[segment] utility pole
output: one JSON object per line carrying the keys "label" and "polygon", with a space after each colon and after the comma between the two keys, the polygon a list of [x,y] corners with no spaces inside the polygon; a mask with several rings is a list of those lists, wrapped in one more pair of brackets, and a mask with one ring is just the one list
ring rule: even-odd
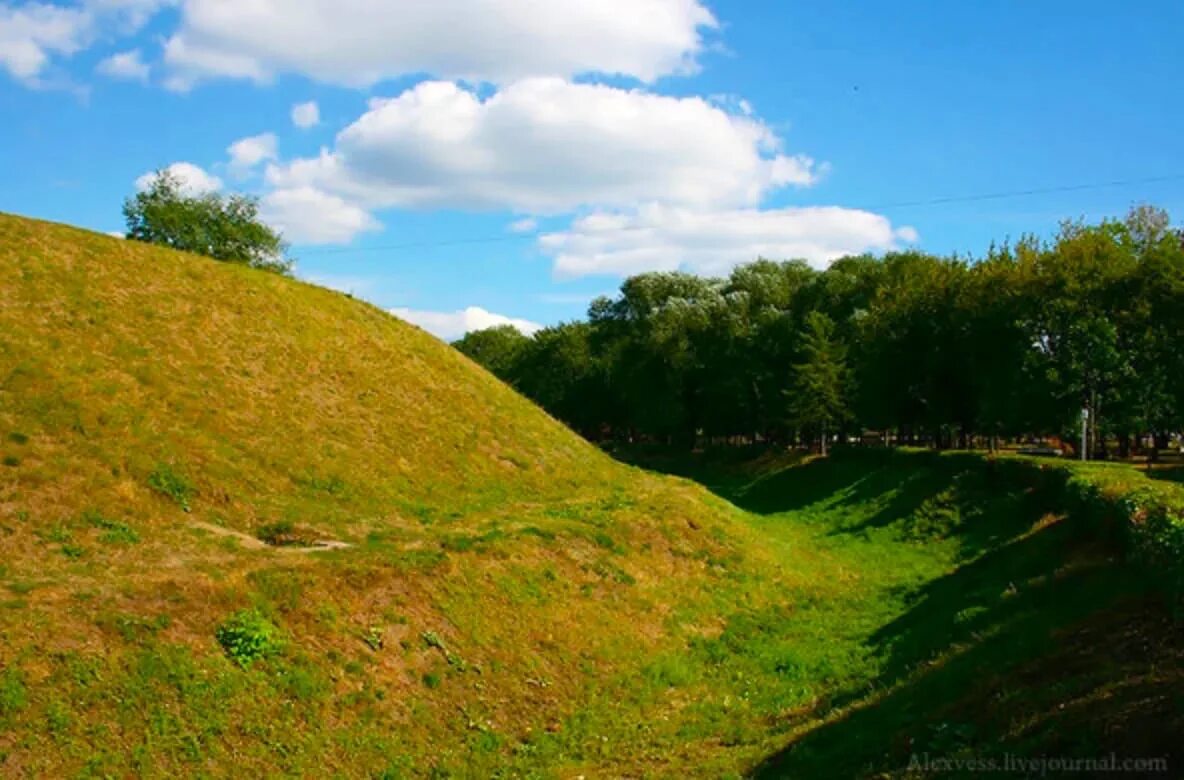
{"label": "utility pole", "polygon": [[1087,450],[1088,444],[1088,427],[1090,416],[1090,412],[1087,406],[1081,410],[1082,427],[1081,430],[1081,438],[1080,459],[1085,462],[1088,458],[1088,454]]}

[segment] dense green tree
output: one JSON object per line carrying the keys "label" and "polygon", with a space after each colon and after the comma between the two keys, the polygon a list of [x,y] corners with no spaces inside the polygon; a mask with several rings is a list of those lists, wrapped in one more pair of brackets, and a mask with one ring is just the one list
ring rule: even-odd
{"label": "dense green tree", "polygon": [[810,312],[806,317],[800,340],[801,361],[794,366],[788,395],[791,420],[798,426],[818,431],[821,453],[825,456],[828,451],[828,439],[836,425],[850,417],[848,402],[848,373],[845,347],[836,339],[834,323],[828,316],[819,312]]}
{"label": "dense green tree", "polygon": [[1031,252],[1031,245],[1022,240],[1017,246],[992,247],[987,258],[971,267],[966,283],[961,315],[968,319],[968,355],[970,362],[968,387],[974,409],[973,429],[988,437],[988,446],[995,449],[1000,437],[1017,430],[1035,431],[1039,425],[1041,400],[1047,393],[1040,377],[1033,373],[1027,357],[1032,348],[1032,341],[1022,324],[1024,311],[1031,304],[1022,271],[1023,261],[1017,258]]}
{"label": "dense green tree", "polygon": [[1131,378],[1116,410],[1116,424],[1120,447],[1128,449],[1133,436],[1142,430],[1152,435],[1155,450],[1166,446],[1168,433],[1184,429],[1184,350],[1179,349],[1184,340],[1184,244],[1181,235],[1171,230],[1167,212],[1141,205],[1132,210],[1122,224],[1121,238],[1135,259],[1135,268],[1124,280],[1118,295],[1124,304],[1114,313],[1121,337],[1119,348],[1129,357]]}
{"label": "dense green tree", "polygon": [[124,202],[123,209],[127,227],[126,238],[204,255],[220,260],[283,274],[290,274],[292,263],[285,255],[287,247],[279,233],[259,219],[257,199],[239,194],[224,196],[213,192],[200,195],[187,194],[179,178],[166,169],[157,172],[147,187]]}
{"label": "dense green tree", "polygon": [[515,369],[523,352],[531,344],[531,340],[512,325],[502,325],[468,333],[452,344],[455,348],[503,380],[511,384],[516,384]]}
{"label": "dense green tree", "polygon": [[585,436],[592,437],[599,435],[612,401],[610,392],[604,387],[600,367],[593,355],[590,342],[591,328],[587,323],[567,323],[539,330],[520,353],[518,366],[514,371],[519,389],[554,415]]}
{"label": "dense green tree", "polygon": [[591,325],[599,334],[594,340],[611,356],[610,380],[626,400],[622,422],[631,435],[648,435],[672,444],[692,445],[704,420],[704,381],[708,366],[704,349],[710,338],[713,319],[726,309],[720,280],[707,279],[684,273],[646,273],[627,279],[617,300],[595,300],[590,309]]}
{"label": "dense green tree", "polygon": [[1029,354],[1030,361],[1043,376],[1049,391],[1043,417],[1050,430],[1075,443],[1082,409],[1086,411],[1089,421],[1088,451],[1096,453],[1106,433],[1113,432],[1106,419],[1112,408],[1121,408],[1123,397],[1129,395],[1134,379],[1130,352],[1121,348],[1125,336],[1118,326],[1122,308],[1126,305],[1125,281],[1135,269],[1135,256],[1123,239],[1122,225],[1108,221],[1094,227],[1075,222],[1063,224],[1054,243],[1034,256],[1031,297],[1024,319],[1034,349]]}

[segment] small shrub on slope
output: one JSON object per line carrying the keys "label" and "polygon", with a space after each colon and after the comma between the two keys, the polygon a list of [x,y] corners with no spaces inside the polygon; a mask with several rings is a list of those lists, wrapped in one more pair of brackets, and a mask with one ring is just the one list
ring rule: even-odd
{"label": "small shrub on slope", "polygon": [[230,658],[246,669],[257,660],[278,654],[283,645],[280,629],[256,610],[243,610],[233,615],[217,628],[216,635],[217,640]]}

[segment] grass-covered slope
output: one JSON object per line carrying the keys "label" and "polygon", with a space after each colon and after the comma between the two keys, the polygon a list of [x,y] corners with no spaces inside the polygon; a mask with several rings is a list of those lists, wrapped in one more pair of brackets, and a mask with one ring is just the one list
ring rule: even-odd
{"label": "grass-covered slope", "polygon": [[956,765],[911,766],[919,753],[940,760],[1013,754],[1166,756],[1176,762],[1184,705],[1184,644],[1170,614],[1178,594],[1181,488],[1122,468],[1041,467],[1034,461],[920,453],[840,453],[828,459],[680,460],[647,464],[690,476],[712,489],[622,465],[590,446],[443,344],[368,305],[291,280],[45,223],[0,215],[0,750],[0,775],[20,777],[228,776],[383,777],[843,777],[961,775]]}
{"label": "grass-covered slope", "polygon": [[0,221],[0,328],[4,361],[2,427],[37,440],[19,476],[43,509],[54,499],[74,509],[78,493],[134,492],[125,482],[145,483],[154,470],[166,465],[191,482],[198,505],[222,507],[235,525],[309,514],[307,503],[329,493],[344,514],[398,506],[409,519],[441,508],[484,507],[529,496],[544,500],[601,484],[614,470],[606,458],[440,342],[382,312],[334,292],[241,268],[45,223],[2,217]]}
{"label": "grass-covered slope", "polygon": [[[696,625],[673,626],[671,613],[707,598],[745,547],[723,524],[732,512],[703,491],[617,464],[439,341],[369,305],[292,280],[56,225],[0,215],[0,611],[0,774],[43,776],[245,772],[366,775],[470,767],[477,776],[513,759],[523,741],[556,732],[599,685],[633,669],[646,654]],[[242,670],[222,652],[236,635],[218,629],[244,610],[283,651]],[[258,539],[348,544],[328,551],[266,544]]]}

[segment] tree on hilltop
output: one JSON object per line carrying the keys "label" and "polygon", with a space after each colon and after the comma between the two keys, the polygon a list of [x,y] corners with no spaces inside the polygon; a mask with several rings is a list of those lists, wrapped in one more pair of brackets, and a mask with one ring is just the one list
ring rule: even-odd
{"label": "tree on hilltop", "polygon": [[291,272],[292,261],[286,257],[287,247],[280,234],[259,218],[257,199],[242,194],[222,195],[212,192],[199,195],[187,193],[180,178],[166,168],[153,175],[147,187],[124,201],[123,210],[127,226],[126,238],[204,255],[219,260],[286,275]]}

